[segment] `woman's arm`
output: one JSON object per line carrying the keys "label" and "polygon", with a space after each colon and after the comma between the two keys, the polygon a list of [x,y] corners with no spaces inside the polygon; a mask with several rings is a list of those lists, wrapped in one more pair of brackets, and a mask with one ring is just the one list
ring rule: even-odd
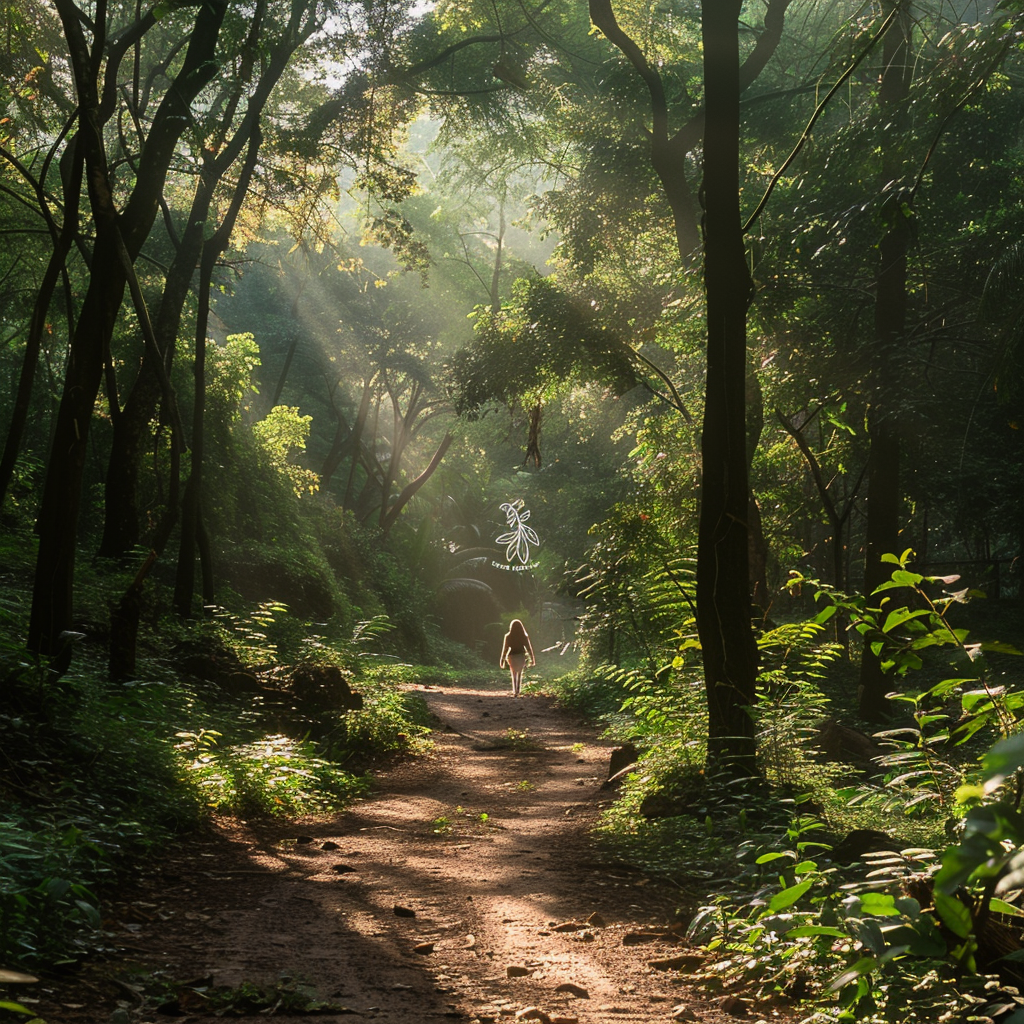
{"label": "woman's arm", "polygon": [[501,655],[499,661],[499,668],[504,668],[505,666],[506,656],[510,646],[509,643],[508,638],[506,635],[503,645]]}

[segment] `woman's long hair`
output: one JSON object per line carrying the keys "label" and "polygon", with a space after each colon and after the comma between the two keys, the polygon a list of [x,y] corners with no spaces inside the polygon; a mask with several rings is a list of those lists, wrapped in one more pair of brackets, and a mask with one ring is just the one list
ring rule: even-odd
{"label": "woman's long hair", "polygon": [[517,641],[523,642],[528,639],[528,635],[522,622],[518,619],[513,619],[510,624],[508,632],[505,637],[505,641],[509,643],[513,643]]}

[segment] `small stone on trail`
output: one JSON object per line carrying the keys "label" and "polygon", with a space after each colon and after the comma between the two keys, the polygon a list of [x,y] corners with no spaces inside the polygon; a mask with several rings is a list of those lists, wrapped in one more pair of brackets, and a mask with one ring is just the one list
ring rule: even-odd
{"label": "small stone on trail", "polygon": [[416,911],[413,909],[399,905],[395,905],[393,910],[394,915],[399,917],[412,918],[416,917]]}
{"label": "small stone on trail", "polygon": [[328,840],[323,843],[321,848],[326,851],[332,851],[340,849],[340,845],[336,842],[331,840]]}
{"label": "small stone on trail", "polygon": [[534,1020],[542,1022],[542,1024],[552,1024],[551,1017],[537,1006],[532,1006],[521,1009],[515,1013],[515,1020]]}
{"label": "small stone on trail", "polygon": [[701,966],[703,962],[702,956],[691,954],[681,954],[675,956],[649,961],[648,966],[653,969],[660,970],[692,969]]}
{"label": "small stone on trail", "polygon": [[588,990],[582,987],[572,983],[563,983],[556,987],[555,992],[571,994],[573,997],[581,999],[590,999]]}
{"label": "small stone on trail", "polygon": [[688,1004],[680,1004],[672,1008],[672,1019],[676,1021],[695,1021],[699,1019],[694,1011]]}
{"label": "small stone on trail", "polygon": [[419,954],[430,954],[434,952],[435,944],[432,942],[426,942],[415,945],[412,950]]}
{"label": "small stone on trail", "polygon": [[605,920],[599,913],[595,912],[590,915],[587,919],[587,923],[591,926],[597,928],[605,928],[606,924]]}
{"label": "small stone on trail", "polygon": [[528,977],[534,973],[533,970],[524,966],[514,965],[509,965],[506,969],[506,977],[511,978]]}
{"label": "small stone on trail", "polygon": [[475,948],[476,944],[476,940],[475,936],[471,932],[465,936],[464,943],[465,948],[470,949]]}
{"label": "small stone on trail", "polygon": [[296,838],[295,843],[302,845],[311,844],[313,841],[313,837],[306,835],[301,835]]}
{"label": "small stone on trail", "polygon": [[354,872],[358,869],[350,865],[342,863],[332,865],[331,870],[337,873],[342,874]]}

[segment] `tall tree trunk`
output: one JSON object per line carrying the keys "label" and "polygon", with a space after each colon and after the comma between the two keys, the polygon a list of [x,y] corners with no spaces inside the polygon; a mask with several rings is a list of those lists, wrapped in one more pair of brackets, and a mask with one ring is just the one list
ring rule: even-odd
{"label": "tall tree trunk", "polygon": [[245,162],[229,206],[218,227],[202,246],[198,286],[198,304],[195,340],[194,395],[190,474],[183,501],[179,553],[174,595],[175,610],[184,618],[190,615],[193,594],[196,546],[198,542],[203,571],[203,606],[212,604],[214,593],[211,546],[202,514],[203,476],[203,463],[205,451],[205,414],[206,392],[205,372],[206,342],[213,272],[217,261],[229,245],[231,235],[255,168],[263,136],[258,124],[252,124]]}
{"label": "tall tree trunk", "polygon": [[[84,146],[86,176],[96,235],[89,285],[71,345],[38,519],[39,541],[28,642],[33,652],[51,654],[72,622],[74,565],[82,487],[90,426],[106,353],[123,298],[126,279],[121,253],[133,261],[138,255],[155,219],[167,172],[179,137],[190,122],[190,104],[216,72],[214,55],[227,0],[209,0],[199,9],[182,65],[156,113],[136,171],[136,184],[121,215],[116,212],[107,166],[95,61],[85,39],[79,9],[69,0],[55,0],[69,47],[79,108],[79,145]],[[98,25],[95,46],[103,47],[105,26]]]}
{"label": "tall tree trunk", "polygon": [[708,763],[736,776],[756,776],[754,705],[758,655],[751,627],[747,522],[749,491],[746,450],[745,393],[747,371],[746,318],[753,288],[745,256],[739,204],[739,99],[740,95],[738,25],[742,0],[719,0],[702,4],[706,122],[704,138],[705,268],[708,331],[706,396],[702,440],[702,469],[697,566],[697,615],[709,709]]}
{"label": "tall tree trunk", "polygon": [[[187,295],[209,230],[209,217],[214,194],[246,146],[251,149],[232,193],[231,204],[238,202],[248,189],[255,151],[251,147],[263,110],[293,51],[314,29],[312,20],[301,26],[299,19],[310,5],[299,0],[292,3],[290,29],[272,48],[252,93],[248,98],[245,115],[229,140],[227,134],[242,94],[241,84],[229,101],[222,119],[221,137],[210,147],[211,156],[205,161],[198,180],[187,224],[165,280],[164,289],[155,323],[156,352],[148,348],[114,431],[106,480],[104,531],[99,554],[118,557],[139,541],[138,485],[139,469],[148,439],[148,428],[160,399],[172,407],[167,413],[173,422],[177,419],[176,402],[164,379],[170,370]],[[264,0],[259,0],[246,46],[246,65],[239,74],[239,82],[249,82],[260,41]]]}
{"label": "tall tree trunk", "polygon": [[[351,446],[351,462],[342,501],[342,508],[347,511],[353,509],[354,495],[354,485],[361,454],[363,436],[369,414],[373,384],[376,378],[375,373],[364,382],[360,404],[352,431]],[[322,478],[321,486],[325,485],[326,478]]]}
{"label": "tall tree trunk", "polygon": [[[762,620],[767,617],[771,602],[768,588],[767,575],[768,545],[764,534],[760,508],[752,489],[749,495],[747,509],[749,580],[750,592],[753,608],[760,611]],[[764,409],[763,392],[755,366],[748,366],[745,388],[746,402],[746,454],[748,474],[763,432],[764,422]]]}
{"label": "tall tree trunk", "polygon": [[[884,143],[880,182],[885,233],[880,243],[876,287],[874,328],[878,354],[873,369],[876,384],[874,400],[867,416],[870,443],[864,587],[870,604],[872,592],[890,576],[881,556],[886,553],[898,553],[901,496],[900,483],[900,427],[895,403],[877,386],[886,380],[893,353],[905,334],[907,299],[907,257],[912,231],[906,206],[911,196],[898,186],[903,171],[899,141]],[[908,97],[912,78],[911,50],[912,16],[910,0],[891,0],[885,5],[888,11],[898,8],[900,12],[885,38],[883,54],[883,73],[879,97],[879,114],[882,124],[901,121],[900,113]],[[882,671],[880,659],[865,641],[862,652],[859,692],[860,715],[871,721],[882,721],[887,716],[889,681]]]}
{"label": "tall tree trunk", "polygon": [[[71,166],[64,198],[64,222],[59,231],[52,225],[54,247],[37,294],[30,323],[25,353],[0,465],[0,506],[2,506],[14,474],[31,405],[31,396],[50,304],[60,275],[65,274],[65,288],[67,284],[65,260],[77,237],[84,160],[75,141],[71,146]],[[69,307],[67,328],[69,337],[75,328]],[[43,191],[43,182],[39,182],[37,190],[44,205],[47,201]]]}
{"label": "tall tree trunk", "polygon": [[197,316],[193,373],[194,386],[190,473],[185,489],[181,512],[179,548],[174,594],[174,607],[179,615],[186,618],[191,616],[194,590],[196,547],[200,524],[205,445],[205,412],[206,390],[205,369],[209,307],[209,294],[215,262],[219,254],[209,241],[203,250],[200,268],[199,293],[199,308]]}
{"label": "tall tree trunk", "polygon": [[622,51],[644,82],[650,94],[652,163],[672,209],[681,262],[688,263],[694,249],[693,204],[685,174],[685,156],[704,138],[704,241],[708,328],[706,399],[702,446],[702,474],[697,576],[698,620],[709,706],[709,763],[737,777],[756,775],[753,708],[758,656],[751,626],[748,541],[749,485],[745,431],[746,319],[753,288],[745,257],[739,205],[739,103],[741,93],[756,79],[779,44],[789,0],[769,0],[765,15],[765,29],[741,67],[739,57],[739,18],[742,0],[707,0],[701,5],[704,52],[705,107],[672,134],[666,90],[659,71],[617,23],[610,0],[588,0],[593,23]]}

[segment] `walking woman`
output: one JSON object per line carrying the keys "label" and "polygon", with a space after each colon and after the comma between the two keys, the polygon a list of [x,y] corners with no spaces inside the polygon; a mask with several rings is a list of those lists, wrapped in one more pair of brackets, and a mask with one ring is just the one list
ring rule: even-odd
{"label": "walking woman", "polygon": [[523,673],[529,656],[530,664],[536,664],[534,652],[528,635],[522,622],[518,619],[513,619],[510,624],[509,630],[505,635],[499,665],[499,669],[507,665],[510,671],[513,691],[513,696],[519,696],[521,687]]}

